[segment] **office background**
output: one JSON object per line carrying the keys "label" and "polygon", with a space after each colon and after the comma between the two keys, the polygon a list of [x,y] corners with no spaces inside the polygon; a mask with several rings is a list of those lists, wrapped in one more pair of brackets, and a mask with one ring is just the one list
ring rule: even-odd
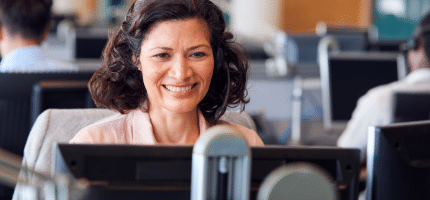
{"label": "office background", "polygon": [[[214,0],[223,10],[230,29],[236,35],[236,39],[248,51],[250,58],[250,72],[248,86],[248,95],[251,100],[244,110],[252,116],[257,126],[257,131],[265,143],[282,145],[299,143],[306,145],[335,145],[343,127],[326,131],[324,121],[324,90],[325,85],[320,61],[320,42],[329,35],[336,36],[340,51],[358,51],[364,55],[366,61],[373,59],[365,52],[378,52],[377,57],[385,57],[391,64],[398,65],[398,58],[393,56],[400,53],[398,46],[409,39],[418,21],[430,8],[430,0],[274,0]],[[91,72],[100,66],[100,54],[110,33],[116,29],[134,0],[54,0],[54,12],[50,37],[42,46],[52,58],[75,63],[84,71]],[[392,70],[393,77],[390,82],[405,76]],[[349,58],[348,54],[341,54]]]}

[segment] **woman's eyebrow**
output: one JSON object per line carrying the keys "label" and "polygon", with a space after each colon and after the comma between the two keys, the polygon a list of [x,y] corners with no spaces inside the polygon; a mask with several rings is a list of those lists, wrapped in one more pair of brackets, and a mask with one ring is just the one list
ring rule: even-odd
{"label": "woman's eyebrow", "polygon": [[[148,50],[155,50],[160,49],[164,50],[173,51],[173,48],[160,46],[156,46],[156,47],[151,48]],[[206,48],[212,48],[209,46],[204,44],[200,44],[200,45],[193,46],[187,49],[190,50],[194,50],[201,47]]]}
{"label": "woman's eyebrow", "polygon": [[157,46],[157,47],[150,48],[149,50],[154,50],[159,49],[173,51],[173,49],[168,47]]}
{"label": "woman's eyebrow", "polygon": [[197,45],[189,48],[188,50],[193,50],[201,47],[208,48],[212,48],[210,46],[203,44],[199,45]]}

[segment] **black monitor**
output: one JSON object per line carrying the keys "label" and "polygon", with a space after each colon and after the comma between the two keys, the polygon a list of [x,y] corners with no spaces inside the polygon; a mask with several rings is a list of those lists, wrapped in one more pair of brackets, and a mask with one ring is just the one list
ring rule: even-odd
{"label": "black monitor", "polygon": [[[68,173],[77,178],[86,177],[92,183],[86,199],[133,199],[138,199],[144,197],[148,199],[190,199],[192,146],[166,146],[158,145],[146,146],[124,145],[96,145],[74,144],[58,144],[53,157],[53,173]],[[338,185],[342,199],[358,199],[359,154],[359,149],[345,149],[329,147],[291,147],[269,146],[267,147],[251,147],[252,156],[251,177],[251,199],[255,199],[260,185],[264,179],[271,171],[284,164],[297,161],[305,161],[316,164],[326,170],[334,179]]]}
{"label": "black monitor", "polygon": [[371,127],[369,130],[367,150],[367,181],[366,194],[367,200],[396,199],[430,199],[430,150],[429,146],[430,142],[430,121],[418,121],[412,122],[395,123],[384,126]]}
{"label": "black monitor", "polygon": [[328,60],[320,65],[323,109],[323,119],[325,128],[344,128],[347,122],[351,117],[359,98],[365,94],[371,89],[378,86],[396,81],[405,77],[406,72],[404,67],[400,61],[401,55],[396,53],[366,52],[341,52],[339,53],[333,53],[329,54]]}
{"label": "black monitor", "polygon": [[109,29],[105,28],[76,28],[75,54],[75,59],[78,60],[82,59],[91,60],[100,60],[104,49],[107,43],[109,36]]}
{"label": "black monitor", "polygon": [[61,109],[70,108],[96,108],[96,107],[87,86],[89,80],[58,80],[54,81],[50,80],[41,80],[40,82],[36,83],[33,87],[31,98],[31,124],[35,124],[34,123],[39,115],[40,114],[47,109],[52,108],[57,108]]}
{"label": "black monitor", "polygon": [[[0,147],[11,152],[22,156],[26,141],[31,128],[31,101],[30,101],[33,85],[41,80],[89,80],[93,74],[93,72],[52,72],[18,73],[11,73],[5,72],[0,74]],[[13,190],[0,185],[0,197],[7,195],[12,196]]]}
{"label": "black monitor", "polygon": [[423,92],[419,92],[415,91],[416,92],[397,92],[394,98],[395,100],[395,104],[393,116],[393,122],[404,122],[415,121],[426,120],[430,119],[430,91]]}
{"label": "black monitor", "polygon": [[88,71],[83,72],[59,72],[13,73],[0,73],[0,147],[19,155],[23,155],[24,146],[31,128],[31,97],[33,85],[43,80],[47,81],[60,80],[64,81],[67,80],[77,80],[88,81],[92,76],[94,72]]}

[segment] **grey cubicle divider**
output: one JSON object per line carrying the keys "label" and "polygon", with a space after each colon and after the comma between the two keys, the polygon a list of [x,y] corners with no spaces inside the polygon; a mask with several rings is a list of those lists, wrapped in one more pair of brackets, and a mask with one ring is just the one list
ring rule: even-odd
{"label": "grey cubicle divider", "polygon": [[317,35],[289,35],[295,42],[297,44],[299,56],[298,62],[301,63],[317,63],[317,49],[319,41],[321,37]]}

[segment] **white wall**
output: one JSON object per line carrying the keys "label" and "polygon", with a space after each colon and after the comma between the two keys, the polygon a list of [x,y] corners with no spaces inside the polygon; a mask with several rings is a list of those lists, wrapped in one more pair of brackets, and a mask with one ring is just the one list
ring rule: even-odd
{"label": "white wall", "polygon": [[273,35],[276,31],[280,29],[281,16],[282,0],[231,0],[231,4],[230,13],[232,22],[231,27],[233,32],[243,35],[247,37],[252,37],[264,40]]}

